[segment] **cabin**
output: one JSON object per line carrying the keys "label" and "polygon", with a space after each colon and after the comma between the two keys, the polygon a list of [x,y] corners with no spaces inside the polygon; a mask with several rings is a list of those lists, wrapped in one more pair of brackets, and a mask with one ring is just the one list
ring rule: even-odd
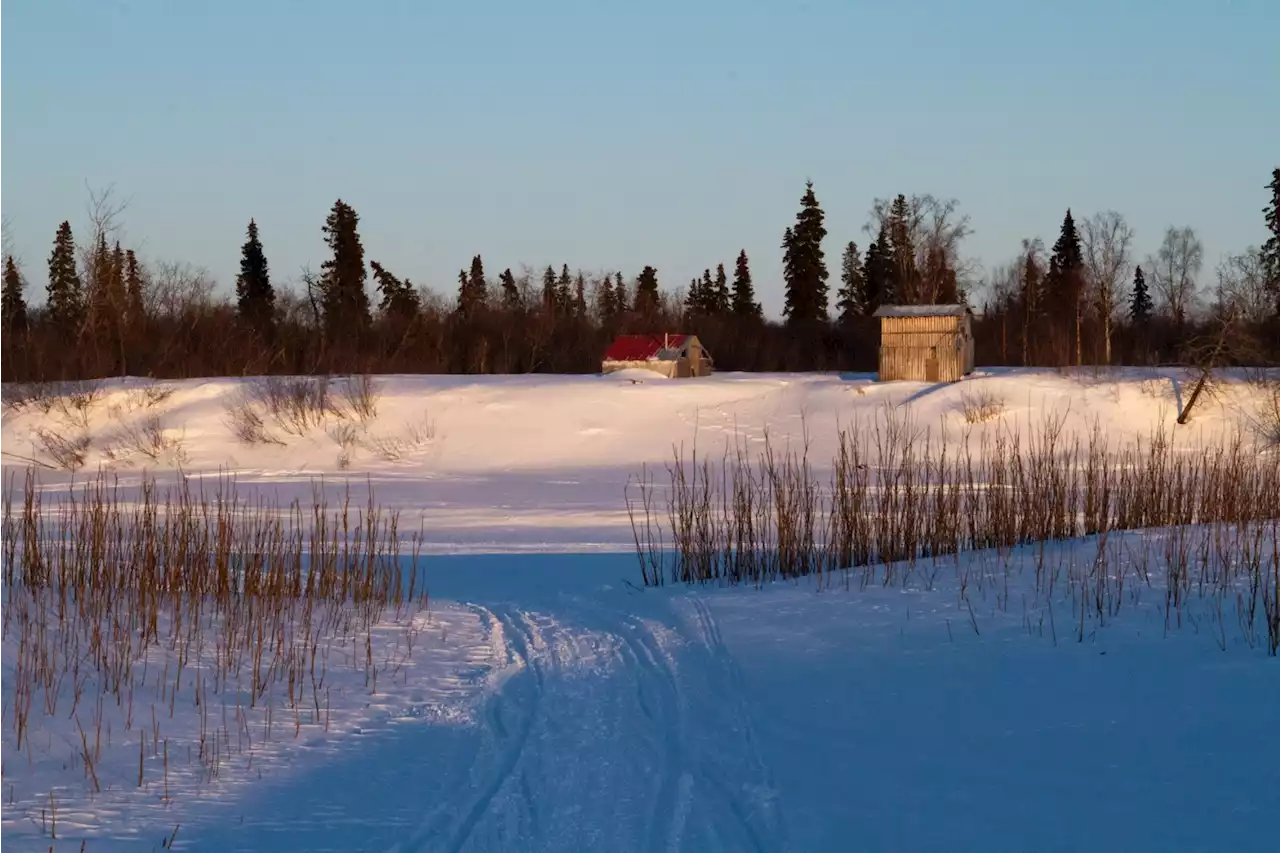
{"label": "cabin", "polygon": [[656,372],[669,378],[680,378],[706,376],[713,372],[713,363],[711,355],[694,335],[664,333],[643,335],[619,335],[603,356],[602,372],[606,374],[629,368],[641,368]]}
{"label": "cabin", "polygon": [[884,305],[872,315],[880,319],[881,332],[878,381],[956,382],[974,370],[974,343],[972,329],[972,313],[967,305],[957,304],[937,305]]}

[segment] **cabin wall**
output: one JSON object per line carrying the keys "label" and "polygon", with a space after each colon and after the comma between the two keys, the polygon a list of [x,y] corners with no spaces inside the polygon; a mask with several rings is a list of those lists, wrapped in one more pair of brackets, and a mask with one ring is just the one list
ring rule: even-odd
{"label": "cabin wall", "polygon": [[948,382],[958,381],[972,370],[972,335],[965,333],[969,326],[967,317],[929,316],[925,317],[889,317],[881,319],[880,381],[925,381]]}
{"label": "cabin wall", "polygon": [[649,370],[669,378],[674,378],[677,374],[677,360],[641,360],[639,361],[604,361],[602,365],[602,373],[607,374],[625,369],[634,368]]}

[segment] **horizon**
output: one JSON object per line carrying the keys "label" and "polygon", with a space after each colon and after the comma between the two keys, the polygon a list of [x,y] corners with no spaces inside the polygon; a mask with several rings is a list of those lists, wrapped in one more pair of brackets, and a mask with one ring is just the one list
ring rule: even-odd
{"label": "horizon", "polygon": [[2,188],[7,245],[21,261],[31,302],[43,302],[47,255],[61,220],[83,239],[88,185],[128,201],[120,240],[149,261],[182,261],[209,272],[222,296],[231,292],[248,221],[257,221],[275,284],[296,284],[301,267],[324,259],[321,223],[337,197],[356,208],[366,257],[451,298],[458,271],[479,253],[491,278],[504,268],[621,270],[629,282],[648,264],[672,293],[745,248],[767,316],[782,314],[781,241],[810,178],[826,215],[825,253],[834,295],[841,249],[851,239],[865,252],[872,200],[919,193],[957,199],[973,230],[962,253],[988,271],[1014,257],[1023,236],[1052,243],[1068,207],[1079,220],[1107,208],[1121,212],[1135,229],[1135,262],[1154,252],[1166,227],[1190,225],[1205,244],[1201,288],[1211,286],[1218,261],[1264,240],[1262,215],[1280,119],[1264,106],[1280,78],[1270,39],[1280,21],[1280,5],[1256,0],[1211,9],[1192,2],[1081,3],[1064,13],[997,0],[959,9],[930,4],[908,10],[824,1],[780,11],[707,3],[692,11],[663,3],[636,10],[522,8],[514,3],[451,9],[447,18],[426,7],[352,17],[334,3],[314,3],[305,19],[240,3],[221,4],[218,14],[146,1],[106,7],[79,1],[8,6],[3,36],[4,160]]}

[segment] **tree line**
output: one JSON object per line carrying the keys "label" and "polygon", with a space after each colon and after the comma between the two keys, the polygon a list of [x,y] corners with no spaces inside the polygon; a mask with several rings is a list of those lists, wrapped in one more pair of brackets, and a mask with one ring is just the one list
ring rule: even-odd
{"label": "tree line", "polygon": [[657,268],[647,265],[629,277],[623,270],[573,271],[568,263],[489,274],[479,254],[459,271],[455,294],[416,285],[366,254],[355,209],[339,198],[320,228],[329,253],[317,272],[306,269],[292,287],[274,284],[262,233],[252,218],[247,225],[233,296],[218,296],[208,275],[182,263],[148,263],[114,238],[122,209],[105,195],[91,195],[89,238],[79,245],[68,220],[56,228],[43,303],[31,305],[21,265],[7,252],[3,272],[3,380],[40,381],[127,375],[165,377],[291,373],[406,372],[488,373],[597,371],[607,343],[620,333],[695,332],[711,352],[719,370],[874,370],[878,345],[877,309],[884,304],[967,304],[974,312],[977,362],[985,365],[1066,366],[1195,362],[1210,340],[1227,341],[1225,358],[1242,363],[1280,363],[1280,167],[1272,172],[1263,217],[1269,236],[1264,244],[1227,257],[1215,268],[1213,285],[1202,286],[1204,248],[1191,227],[1168,227],[1157,250],[1139,263],[1133,255],[1134,232],[1120,213],[1106,210],[1078,220],[1068,208],[1049,250],[1038,236],[1024,239],[1008,261],[983,273],[962,255],[971,226],[955,200],[904,194],[875,200],[865,230],[865,251],[851,238],[842,244],[833,302],[824,245],[829,235],[813,183],[807,182],[794,220],[781,239],[785,303],[780,321],[763,316],[745,249],[727,266],[722,260],[676,290],[662,288]]}

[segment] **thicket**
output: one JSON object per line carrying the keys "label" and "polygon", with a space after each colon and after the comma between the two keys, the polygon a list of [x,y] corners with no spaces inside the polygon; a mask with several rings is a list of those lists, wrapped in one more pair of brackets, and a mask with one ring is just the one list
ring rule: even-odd
{"label": "thicket", "polygon": [[[719,459],[677,449],[659,482],[648,470],[628,486],[628,507],[642,582],[649,586],[677,583],[762,584],[811,575],[849,585],[931,583],[949,566],[960,576],[962,597],[974,563],[961,555],[991,548],[1007,566],[1015,551],[1034,550],[1036,594],[1051,595],[1056,585],[1071,584],[1082,614],[1107,619],[1121,605],[1127,584],[1160,582],[1169,624],[1181,623],[1187,600],[1208,593],[1233,606],[1250,636],[1264,634],[1272,655],[1280,645],[1280,453],[1261,453],[1243,435],[1213,448],[1183,451],[1162,428],[1147,441],[1116,448],[1097,425],[1086,439],[1066,436],[1064,415],[1048,414],[1026,433],[1002,427],[957,447],[887,408],[870,421],[843,428],[828,477],[816,474],[807,443],[780,448],[766,434],[762,452],[753,455],[743,441],[726,447]],[[1119,553],[1107,543],[1125,531],[1154,531],[1139,550]]]}

